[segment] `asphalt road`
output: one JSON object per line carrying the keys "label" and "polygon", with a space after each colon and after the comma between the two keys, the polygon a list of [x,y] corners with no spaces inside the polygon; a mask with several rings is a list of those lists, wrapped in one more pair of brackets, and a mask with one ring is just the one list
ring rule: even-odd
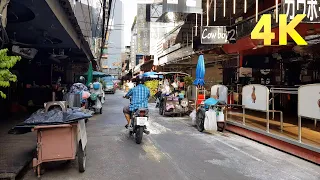
{"label": "asphalt road", "polygon": [[[107,99],[104,105],[104,110],[103,114],[94,116],[87,124],[88,143],[87,146],[87,158],[86,171],[79,174],[76,162],[66,163],[57,163],[47,164],[45,173],[41,176],[43,180],[80,180],[84,179],[111,180],[248,180],[252,179],[271,180],[320,180],[320,167],[311,163],[239,136],[227,132],[210,134],[198,132],[195,128],[190,125],[189,118],[163,117],[159,116],[157,111],[151,103],[150,108],[150,135],[144,136],[142,144],[135,144],[134,139],[129,137],[127,131],[123,128],[126,122],[122,112],[122,107],[130,102],[121,98],[123,93],[119,91],[114,95],[107,95]],[[31,168],[25,175],[23,179],[37,179]]]}

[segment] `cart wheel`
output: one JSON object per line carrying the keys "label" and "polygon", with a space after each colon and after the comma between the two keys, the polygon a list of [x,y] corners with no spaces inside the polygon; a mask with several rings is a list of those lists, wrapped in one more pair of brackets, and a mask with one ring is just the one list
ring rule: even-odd
{"label": "cart wheel", "polygon": [[85,171],[86,159],[86,153],[85,149],[83,150],[81,141],[79,144],[78,151],[78,160],[79,172],[83,172]]}

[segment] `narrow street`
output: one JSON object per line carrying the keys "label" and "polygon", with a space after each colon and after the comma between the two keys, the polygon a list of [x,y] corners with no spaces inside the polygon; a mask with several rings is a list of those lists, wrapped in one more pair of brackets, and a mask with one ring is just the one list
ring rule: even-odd
{"label": "narrow street", "polygon": [[[320,180],[320,167],[311,163],[282,152],[228,132],[212,134],[200,133],[194,127],[190,126],[190,122],[188,117],[178,118],[174,117],[161,117],[152,103],[150,106],[150,135],[144,136],[142,144],[138,145],[133,139],[129,137],[127,132],[124,128],[125,123],[125,119],[122,113],[122,107],[128,103],[128,100],[122,99],[123,91],[119,91],[113,95],[107,95],[103,114],[94,116],[87,124],[88,143],[87,146],[87,158],[86,171],[79,174],[76,162],[57,164],[49,164],[45,172],[42,176],[43,180],[55,179],[60,180],[82,179],[129,180],[213,180],[245,180],[254,179],[269,180],[273,179],[278,180],[300,180]],[[31,168],[22,179],[28,180],[37,179]]]}

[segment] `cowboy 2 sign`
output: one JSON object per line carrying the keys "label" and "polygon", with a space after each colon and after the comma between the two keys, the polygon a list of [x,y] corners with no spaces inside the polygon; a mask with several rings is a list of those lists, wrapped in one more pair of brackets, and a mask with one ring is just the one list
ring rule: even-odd
{"label": "cowboy 2 sign", "polygon": [[235,43],[236,41],[236,31],[235,27],[217,26],[204,26],[202,27],[201,28],[201,44],[222,44]]}

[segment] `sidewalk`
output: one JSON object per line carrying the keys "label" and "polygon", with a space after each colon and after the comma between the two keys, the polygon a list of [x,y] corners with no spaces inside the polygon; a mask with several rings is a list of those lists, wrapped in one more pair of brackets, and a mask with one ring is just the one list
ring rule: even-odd
{"label": "sidewalk", "polygon": [[8,134],[8,131],[14,126],[24,120],[24,118],[13,118],[9,120],[0,120],[0,179],[4,178],[5,179],[15,179],[16,175],[27,165],[31,162],[33,155],[33,151],[36,146],[36,138],[35,133],[30,133],[18,135]]}

